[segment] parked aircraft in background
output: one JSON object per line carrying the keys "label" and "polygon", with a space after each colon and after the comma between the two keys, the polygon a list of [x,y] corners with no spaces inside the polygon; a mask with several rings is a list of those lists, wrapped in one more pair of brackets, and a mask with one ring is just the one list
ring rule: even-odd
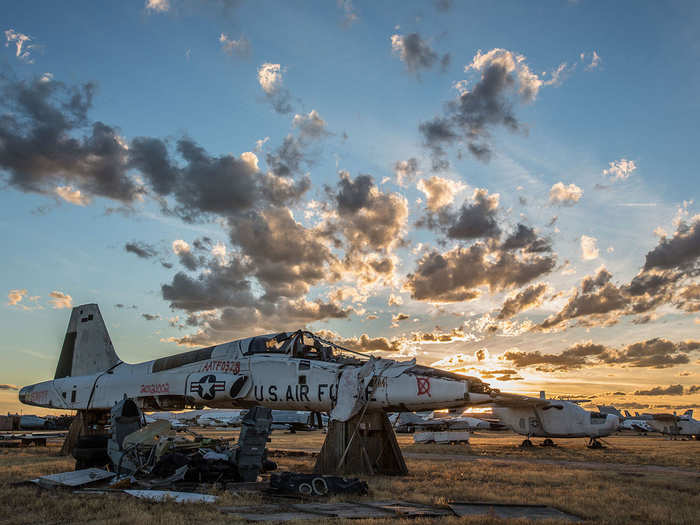
{"label": "parked aircraft in background", "polygon": [[648,420],[636,419],[625,419],[620,422],[620,429],[636,431],[636,432],[645,434],[649,432],[655,432],[654,428],[650,426]]}
{"label": "parked aircraft in background", "polygon": [[284,429],[292,432],[301,431],[308,431],[325,427],[328,421],[328,416],[324,414],[320,414],[316,412],[285,410],[272,410],[273,425],[273,429]]}
{"label": "parked aircraft in background", "polygon": [[485,419],[439,412],[425,413],[401,412],[403,413],[393,414],[390,420],[396,432],[401,433],[412,433],[417,430],[432,430],[436,431],[447,430],[498,430],[505,427],[499,422]]}
{"label": "parked aircraft in background", "polygon": [[[240,410],[235,410],[233,411],[212,411],[212,414],[203,414],[196,419],[196,425],[202,427],[215,427],[219,428],[226,427],[237,427],[241,425],[241,421],[244,411]],[[231,412],[228,414],[221,412]]]}
{"label": "parked aircraft in background", "polygon": [[641,434],[644,434],[655,431],[648,423],[649,417],[637,415],[638,416],[631,416],[629,411],[625,410],[624,415],[617,409],[614,406],[598,405],[599,412],[602,414],[611,414],[617,416],[621,422],[618,430],[626,430],[635,431]]}
{"label": "parked aircraft in background", "polygon": [[144,410],[182,410],[193,405],[232,409],[261,405],[275,409],[329,412],[334,420],[346,421],[363,410],[406,411],[462,407],[490,402],[498,392],[477,378],[464,376],[416,364],[415,360],[402,362],[371,357],[348,350],[308,332],[300,331],[247,338],[137,364],[125,364],[117,356],[97,305],[87,304],[73,308],[54,379],[22,388],[19,393],[20,402],[34,406],[75,410],[103,414],[124,397],[133,399]]}
{"label": "parked aircraft in background", "polygon": [[49,420],[45,418],[34,415],[21,415],[19,422],[19,429],[24,430],[43,430],[53,428]]}
{"label": "parked aircraft in background", "polygon": [[527,436],[521,446],[526,447],[532,446],[531,437],[545,437],[543,445],[548,446],[555,445],[551,438],[572,438],[589,437],[589,442],[588,446],[592,448],[603,448],[598,438],[608,436],[617,430],[619,423],[619,419],[616,415],[585,411],[576,403],[569,401],[546,399],[545,393],[541,392],[539,398],[500,394],[498,404],[494,405],[493,412],[504,424],[517,433]]}
{"label": "parked aircraft in background", "polygon": [[689,410],[679,416],[672,414],[654,414],[653,419],[647,420],[648,424],[657,431],[674,438],[683,437],[694,438],[700,440],[700,421],[696,420],[692,417],[693,411]]}

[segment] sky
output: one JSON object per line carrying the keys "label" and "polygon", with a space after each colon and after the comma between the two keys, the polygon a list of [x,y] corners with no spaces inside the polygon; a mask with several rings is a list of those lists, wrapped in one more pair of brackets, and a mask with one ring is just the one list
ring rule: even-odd
{"label": "sky", "polygon": [[700,5],[695,2],[623,2],[565,1],[492,3],[442,0],[421,2],[186,0],[140,0],[123,2],[15,3],[5,5],[0,50],[0,236],[4,255],[1,268],[0,411],[28,411],[17,402],[17,387],[52,378],[72,305],[98,303],[120,359],[138,362],[252,335],[307,328],[354,349],[478,376],[502,391],[576,396],[636,411],[669,411],[700,407],[700,218],[696,154],[700,131]]}

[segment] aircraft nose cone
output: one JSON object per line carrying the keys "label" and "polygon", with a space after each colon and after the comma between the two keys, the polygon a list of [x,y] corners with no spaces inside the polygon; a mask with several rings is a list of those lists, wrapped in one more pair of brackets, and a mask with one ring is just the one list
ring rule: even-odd
{"label": "aircraft nose cone", "polygon": [[19,401],[22,403],[26,403],[29,390],[31,390],[26,387],[25,387],[20,390],[18,395],[19,397]]}

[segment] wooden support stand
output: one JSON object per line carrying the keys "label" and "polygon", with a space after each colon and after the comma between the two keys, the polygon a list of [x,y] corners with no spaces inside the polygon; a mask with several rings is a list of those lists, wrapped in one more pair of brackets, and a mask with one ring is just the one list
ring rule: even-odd
{"label": "wooden support stand", "polygon": [[329,474],[406,475],[408,471],[391,424],[384,412],[367,412],[355,416],[346,422],[329,421],[328,432],[313,472],[320,474]]}
{"label": "wooden support stand", "polygon": [[83,432],[83,411],[78,411],[73,420],[70,426],[67,434],[65,438],[59,455],[66,456],[70,456],[76,444],[78,439]]}

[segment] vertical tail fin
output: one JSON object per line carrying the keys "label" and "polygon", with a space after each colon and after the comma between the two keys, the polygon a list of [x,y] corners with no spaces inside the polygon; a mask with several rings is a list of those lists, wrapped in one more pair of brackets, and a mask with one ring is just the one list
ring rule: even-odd
{"label": "vertical tail fin", "polygon": [[109,369],[121,362],[115,351],[97,304],[85,304],[73,308],[58,363],[54,379],[71,376],[89,375]]}

